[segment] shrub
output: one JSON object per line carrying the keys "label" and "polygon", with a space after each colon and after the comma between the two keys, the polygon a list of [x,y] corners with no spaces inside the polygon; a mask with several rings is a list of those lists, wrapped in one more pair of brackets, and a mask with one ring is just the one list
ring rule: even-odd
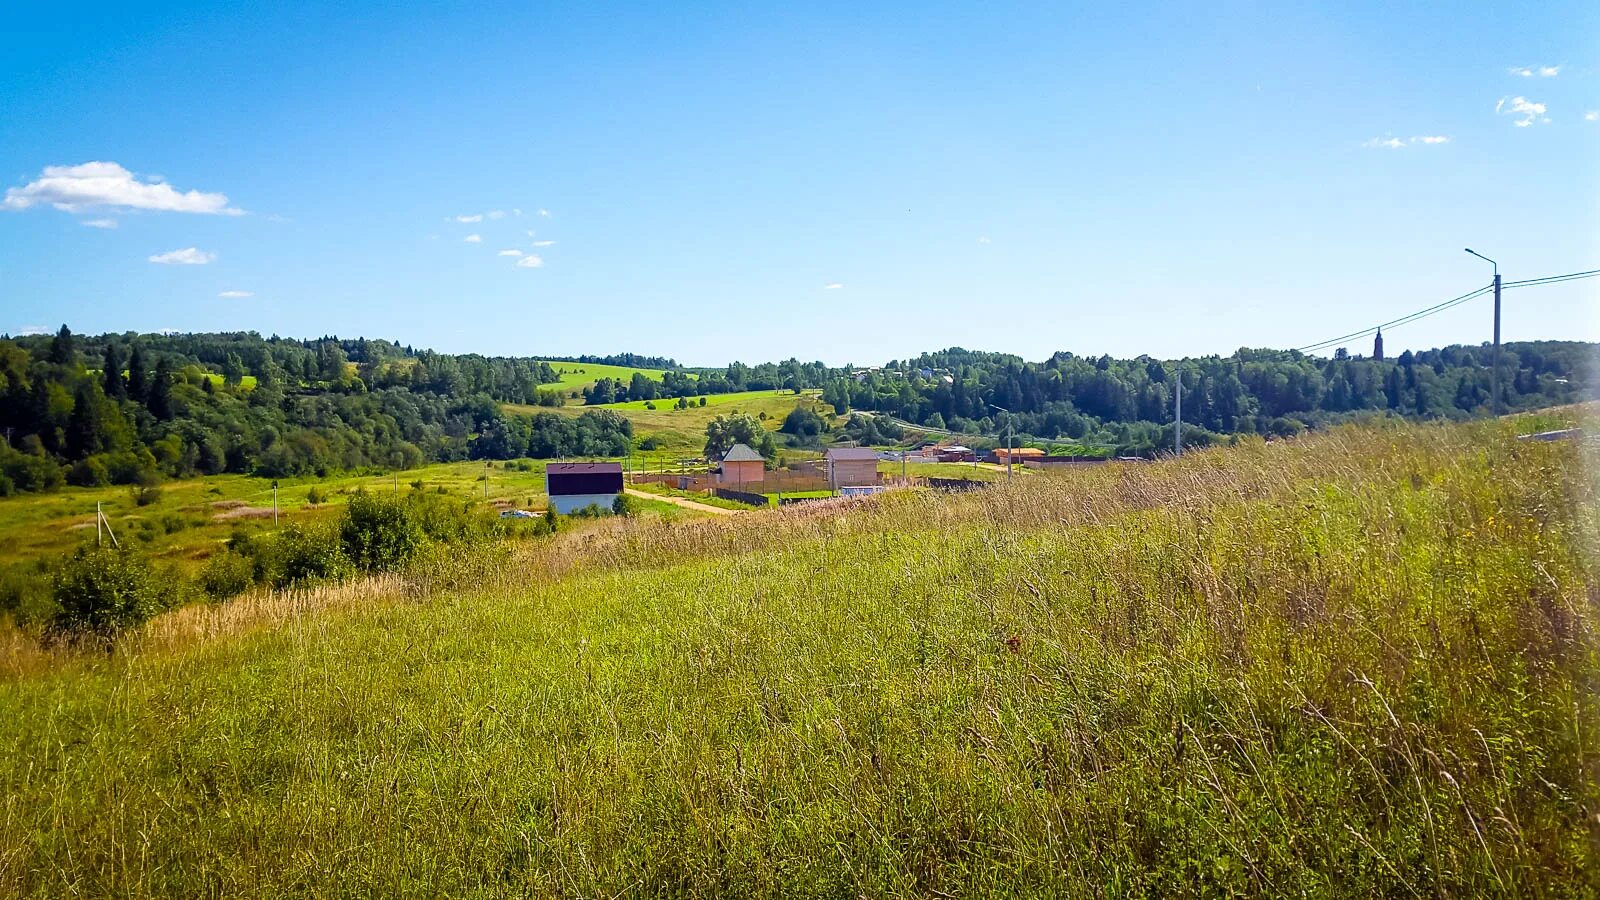
{"label": "shrub", "polygon": [[106,485],[110,483],[110,475],[104,462],[96,457],[89,457],[74,464],[67,476],[68,482],[76,486],[89,487],[97,487]]}
{"label": "shrub", "polygon": [[316,486],[313,486],[307,490],[306,501],[308,505],[318,505],[324,502],[326,498]]}
{"label": "shrub", "polygon": [[212,555],[200,573],[199,584],[206,594],[216,600],[229,599],[242,593],[252,585],[255,577],[254,562],[249,556],[228,550]]}
{"label": "shrub", "polygon": [[329,528],[311,528],[292,524],[261,550],[257,565],[263,575],[276,587],[342,580],[354,573],[354,566],[344,552],[339,532]]}
{"label": "shrub", "polygon": [[175,595],[174,582],[152,570],[143,556],[131,550],[81,548],[59,568],[54,581],[53,594],[58,609],[48,629],[54,636],[70,638],[92,637],[108,642],[123,630],[140,625],[169,604]]}
{"label": "shrub", "polygon": [[631,517],[637,514],[637,504],[634,499],[624,494],[619,494],[614,501],[612,505],[612,512],[616,515],[626,517]]}
{"label": "shrub", "polygon": [[367,571],[381,571],[397,568],[413,555],[427,538],[408,504],[400,499],[359,492],[351,496],[340,529],[340,540],[344,553],[355,566]]}

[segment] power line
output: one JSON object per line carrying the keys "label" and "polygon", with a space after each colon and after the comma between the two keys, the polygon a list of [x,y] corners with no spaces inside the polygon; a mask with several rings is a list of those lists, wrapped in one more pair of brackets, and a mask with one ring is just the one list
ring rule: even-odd
{"label": "power line", "polygon": [[1579,280],[1600,276],[1600,269],[1558,275],[1503,283],[1503,288],[1525,287]]}
{"label": "power line", "polygon": [[1296,348],[1296,352],[1306,353],[1321,350],[1344,341],[1370,335],[1383,328],[1390,328],[1410,323],[1444,311],[1488,293],[1493,289],[1493,284],[1487,285],[1468,293],[1387,322],[1382,323],[1359,331]]}

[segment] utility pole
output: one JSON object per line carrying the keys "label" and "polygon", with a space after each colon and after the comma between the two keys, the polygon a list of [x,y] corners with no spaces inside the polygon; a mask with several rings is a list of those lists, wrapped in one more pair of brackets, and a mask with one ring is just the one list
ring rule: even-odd
{"label": "utility pole", "polygon": [[1504,405],[1501,385],[1502,369],[1501,334],[1501,277],[1496,267],[1494,279],[1493,328],[1493,363],[1494,367],[1492,382],[1493,406],[1497,415],[1504,415]]}
{"label": "utility pole", "polygon": [[1174,452],[1176,456],[1182,456],[1181,430],[1182,432],[1181,406],[1182,390],[1181,371],[1176,374],[1174,382],[1175,386],[1174,396],[1175,400],[1175,421]]}
{"label": "utility pole", "polygon": [[96,535],[97,539],[96,543],[97,549],[101,546],[102,534],[102,528],[103,516],[101,506],[101,502],[97,501],[96,506]]}
{"label": "utility pole", "polygon": [[485,459],[484,464],[484,497],[486,501],[489,496],[489,484],[490,460]]}
{"label": "utility pole", "polygon": [[277,527],[279,523],[278,500],[278,491],[279,485],[277,480],[274,480],[272,484],[274,526]]}
{"label": "utility pole", "polygon": [[1497,262],[1469,248],[1464,248],[1467,253],[1491,263],[1494,271],[1493,282],[1494,303],[1493,308],[1493,368],[1491,386],[1491,409],[1496,415],[1503,414],[1500,385],[1501,373],[1501,288],[1502,284]]}

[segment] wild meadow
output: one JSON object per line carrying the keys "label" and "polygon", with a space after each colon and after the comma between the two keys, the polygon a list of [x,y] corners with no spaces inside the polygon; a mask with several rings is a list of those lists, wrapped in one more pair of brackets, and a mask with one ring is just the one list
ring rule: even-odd
{"label": "wild meadow", "polygon": [[0,894],[11,896],[554,895],[1593,896],[1600,891],[1600,536],[1593,455],[1582,442],[1520,443],[1514,435],[1579,419],[1565,413],[1468,424],[1346,426],[1279,443],[1254,440],[1161,462],[1038,475],[955,496],[912,491],[696,521],[600,520],[538,542],[432,559],[400,575],[171,610],[105,652],[42,648],[21,632],[0,639]]}

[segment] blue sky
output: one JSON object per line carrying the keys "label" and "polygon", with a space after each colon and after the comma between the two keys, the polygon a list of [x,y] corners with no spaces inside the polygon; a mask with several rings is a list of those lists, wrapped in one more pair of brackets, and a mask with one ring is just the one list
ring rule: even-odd
{"label": "blue sky", "polygon": [[[444,350],[510,354],[659,353],[693,365],[789,358],[868,363],[955,345],[1042,357],[1053,351],[1168,356],[1307,344],[1423,308],[1488,282],[1488,266],[1460,252],[1467,245],[1498,258],[1508,280],[1600,267],[1600,5],[1221,4],[1202,12],[1190,5],[924,4],[866,10],[859,4],[435,6],[113,5],[66,14],[45,4],[10,9],[0,72],[0,332],[69,324],[77,331],[248,329],[294,336],[365,335]],[[1506,293],[1505,338],[1600,338],[1600,280]],[[1386,335],[1389,350],[1487,338],[1490,307],[1481,300]]]}

